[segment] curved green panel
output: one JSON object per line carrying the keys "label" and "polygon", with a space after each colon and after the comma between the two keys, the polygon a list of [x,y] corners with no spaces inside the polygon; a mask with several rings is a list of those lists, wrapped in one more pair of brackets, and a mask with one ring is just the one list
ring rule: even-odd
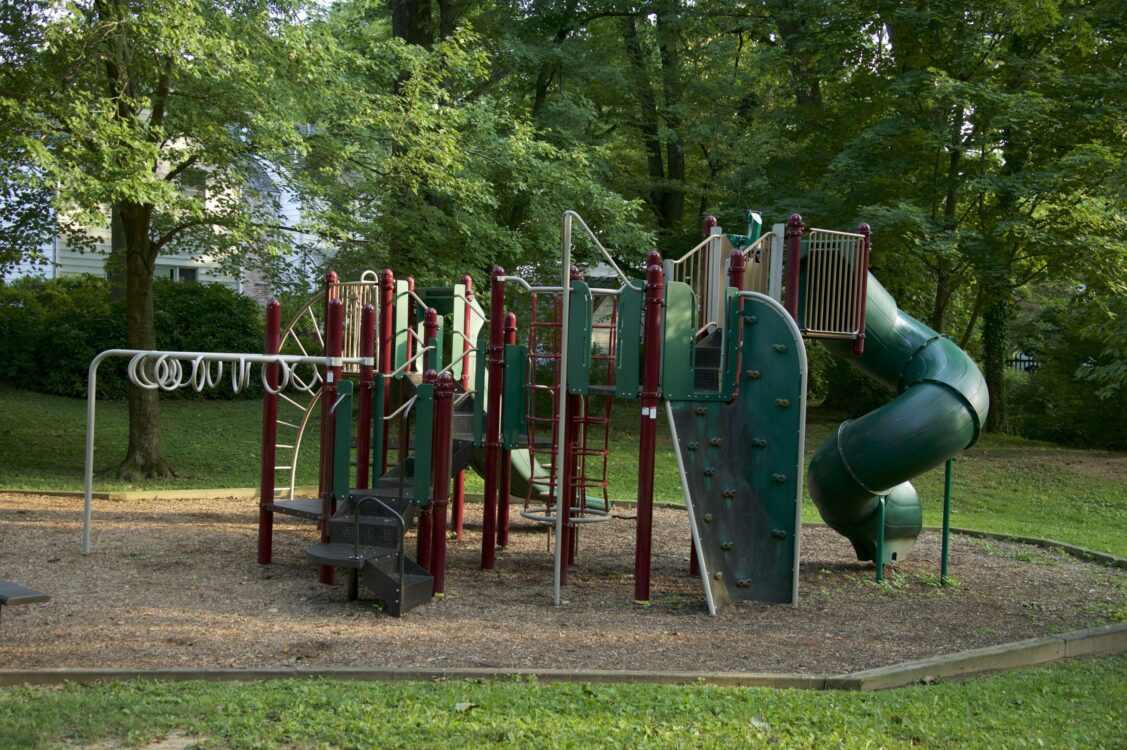
{"label": "curved green panel", "polygon": [[681,456],[708,583],[717,606],[734,601],[795,602],[797,595],[796,571],[799,544],[798,509],[802,477],[805,398],[803,386],[804,352],[799,336],[782,307],[756,298],[745,299],[743,318],[742,369],[753,374],[740,380],[738,397],[731,403],[671,403],[677,448]]}

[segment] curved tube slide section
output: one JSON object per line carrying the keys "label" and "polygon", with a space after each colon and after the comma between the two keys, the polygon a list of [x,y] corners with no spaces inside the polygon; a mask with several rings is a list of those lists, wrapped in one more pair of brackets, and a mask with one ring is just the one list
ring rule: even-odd
{"label": "curved tube slide section", "polygon": [[885,563],[900,559],[914,543],[923,525],[918,495],[907,480],[941,464],[976,441],[990,405],[985,381],[972,359],[954,343],[896,307],[895,300],[870,273],[868,280],[864,355],[851,357],[852,341],[828,340],[823,342],[830,351],[899,393],[894,400],[858,419],[846,421],[818,450],[809,466],[809,492],[826,523],[851,541],[860,561],[875,559],[880,496],[886,496]]}

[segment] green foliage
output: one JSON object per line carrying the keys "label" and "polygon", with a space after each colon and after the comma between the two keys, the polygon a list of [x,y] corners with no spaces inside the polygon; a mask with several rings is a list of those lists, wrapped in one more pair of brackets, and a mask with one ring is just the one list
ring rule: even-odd
{"label": "green foliage", "polygon": [[534,680],[379,683],[321,680],[283,680],[245,684],[206,682],[117,682],[91,686],[19,687],[0,690],[0,737],[9,748],[42,748],[92,744],[107,740],[145,745],[176,733],[206,745],[230,748],[303,747],[567,746],[632,747],[748,747],[844,748],[938,746],[967,747],[1118,747],[1127,692],[1122,676],[1127,664],[1121,659],[1071,661],[951,684],[925,685],[874,693],[682,686],[567,683],[543,684]]}
{"label": "green foliage", "polygon": [[[1093,288],[1079,291],[1058,283],[1036,299],[1035,313],[1014,332],[1019,348],[1036,359],[1039,365],[1028,373],[1011,372],[1011,420],[1020,433],[1029,437],[1063,443],[1117,449],[1127,448],[1127,389],[1119,385],[1117,373],[1122,367],[1117,340],[1104,332],[1117,318],[1108,316],[1100,296]],[[1121,299],[1109,302],[1114,306],[1124,306]]]}
{"label": "green foliage", "polygon": [[[106,280],[84,275],[50,280],[29,277],[0,287],[0,380],[18,388],[44,393],[79,398],[86,396],[88,368],[92,359],[103,349],[124,348],[125,314],[123,300],[112,300]],[[162,280],[155,284],[155,314],[159,331],[157,345],[165,350],[257,352],[262,350],[262,313],[254,301],[219,284],[188,284]],[[100,368],[98,395],[103,398],[124,398],[127,385],[124,360],[114,359]],[[224,398],[230,395],[229,389],[219,388],[203,392],[203,397]],[[259,384],[252,379],[253,386],[243,393],[249,398],[258,394]],[[191,391],[181,391],[176,395],[190,397]]]}

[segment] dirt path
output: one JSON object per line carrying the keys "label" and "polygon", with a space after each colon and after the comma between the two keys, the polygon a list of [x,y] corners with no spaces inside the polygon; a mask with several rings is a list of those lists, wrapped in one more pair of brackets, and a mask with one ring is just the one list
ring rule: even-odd
{"label": "dirt path", "polygon": [[895,567],[884,587],[872,583],[872,566],[855,562],[848,541],[823,528],[803,529],[800,606],[739,605],[708,617],[699,580],[687,576],[688,526],[684,511],[658,509],[655,520],[653,605],[646,610],[632,606],[633,521],[620,519],[582,531],[579,562],[559,608],[551,606],[551,562],[545,530],[514,517],[512,545],[492,572],[478,571],[478,506],[469,506],[466,540],[449,544],[448,596],[395,619],[382,615],[371,601],[346,603],[343,586],[321,586],[303,551],[313,540],[312,526],[276,519],[274,566],[255,564],[255,512],[251,500],[96,501],[92,556],[79,555],[80,499],[0,494],[0,575],[50,593],[52,602],[6,610],[0,630],[0,665],[6,668],[67,667],[511,667],[837,673],[1112,622],[1127,612],[1127,574],[1031,547],[955,537],[951,554],[957,588],[938,588],[938,535],[925,533],[909,558]]}

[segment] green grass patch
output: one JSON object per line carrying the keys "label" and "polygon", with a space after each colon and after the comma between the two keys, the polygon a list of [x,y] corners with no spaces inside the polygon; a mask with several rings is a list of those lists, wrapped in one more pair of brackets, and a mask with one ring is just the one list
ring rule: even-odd
{"label": "green grass patch", "polygon": [[1127,659],[1064,662],[1047,668],[1023,670],[962,683],[919,686],[872,694],[690,686],[543,684],[534,681],[375,683],[289,680],[246,684],[129,682],[82,686],[8,688],[0,692],[0,745],[10,749],[66,747],[104,741],[136,746],[171,736],[190,737],[202,747],[245,748],[582,747],[925,747],[1121,747],[1127,699]]}
{"label": "green grass patch", "polygon": [[[1007,436],[984,435],[977,445],[957,458],[954,469],[952,525],[990,531],[1051,538],[1127,557],[1127,462],[1122,455],[1063,448]],[[117,491],[134,489],[254,487],[258,481],[262,406],[256,401],[196,401],[169,399],[161,404],[166,452],[178,475],[170,481],[129,484],[112,479],[127,444],[127,416],[124,402],[99,402],[95,447],[96,491]],[[0,387],[0,488],[81,490],[85,425],[85,402]],[[608,480],[610,497],[631,500],[637,493],[637,437],[640,419],[638,402],[617,402],[612,419]],[[666,502],[683,503],[675,455],[663,411],[659,410],[654,499]],[[942,519],[943,467],[938,467],[913,480],[922,498],[926,525],[939,525]],[[807,459],[836,428],[839,419],[814,411],[807,422]],[[297,484],[316,483],[316,452],[305,450],[299,463]],[[804,521],[820,520],[808,496],[803,507]],[[469,471],[467,485],[470,492],[481,492],[481,479]],[[315,443],[316,421],[310,429]]]}

